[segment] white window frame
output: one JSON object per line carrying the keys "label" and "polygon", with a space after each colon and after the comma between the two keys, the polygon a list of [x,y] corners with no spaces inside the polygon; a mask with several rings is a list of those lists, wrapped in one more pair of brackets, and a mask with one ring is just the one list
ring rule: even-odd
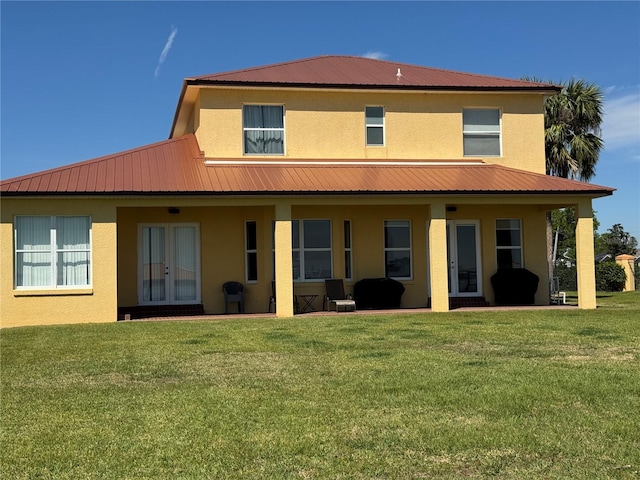
{"label": "white window frame", "polygon": [[[196,222],[177,222],[173,223],[142,223],[138,224],[138,248],[137,273],[138,301],[139,305],[167,305],[194,304],[201,303],[202,299],[201,251],[200,234],[200,223]],[[142,272],[144,267],[143,248],[142,244],[143,240],[143,229],[152,227],[159,227],[164,228],[165,236],[164,248],[165,274],[169,276],[169,280],[174,280],[173,273],[175,265],[175,228],[194,228],[194,241],[195,270],[194,274],[195,278],[195,298],[186,300],[175,300],[176,292],[172,281],[167,282],[165,289],[165,299],[157,301],[144,299],[144,294],[143,277]]]}
{"label": "white window frame", "polygon": [[[298,251],[300,256],[300,276],[298,279],[294,278],[294,281],[303,282],[323,282],[327,278],[333,278],[333,248],[332,223],[330,219],[326,218],[315,218],[311,219],[302,219],[298,220],[299,232],[299,248],[292,248],[292,252]],[[329,238],[330,240],[329,247],[306,247],[304,244],[304,235],[305,223],[310,221],[324,221],[328,222],[329,228]],[[328,277],[316,278],[305,278],[305,252],[326,252],[328,251],[330,255],[330,262],[329,266],[330,271]],[[292,233],[293,231],[293,223],[292,225]]]}
{"label": "white window frame", "polygon": [[[365,106],[365,143],[367,147],[376,147],[385,146],[386,142],[386,133],[385,122],[386,112],[384,106],[376,105],[372,105],[368,106]],[[381,124],[369,123],[367,121],[368,116],[367,113],[368,109],[372,109],[374,108],[380,108],[382,111]],[[369,128],[374,128],[382,130],[382,143],[369,143]]]}
{"label": "white window frame", "polygon": [[[92,269],[93,265],[92,254],[93,249],[92,244],[92,219],[90,215],[61,215],[57,216],[45,215],[18,215],[14,217],[14,288],[17,290],[55,290],[88,289],[92,288]],[[50,219],[50,230],[49,249],[18,249],[18,236],[17,219],[23,217],[31,218],[38,217]],[[45,285],[32,286],[18,285],[18,258],[19,254],[28,254],[26,253],[49,254],[50,260],[49,284]],[[57,219],[64,217],[80,217],[88,219],[88,231],[89,247],[81,249],[58,249],[57,242]],[[58,254],[67,252],[78,253],[88,253],[88,279],[86,284],[70,285],[58,285]]]}
{"label": "white window frame", "polygon": [[343,220],[344,244],[344,259],[345,263],[344,268],[345,268],[344,277],[347,280],[352,280],[353,276],[353,247],[352,222],[348,219]]}
{"label": "white window frame", "polygon": [[[500,108],[492,107],[469,107],[467,108],[463,108],[462,114],[463,136],[463,156],[468,157],[502,157],[502,111]],[[486,110],[497,111],[498,115],[498,120],[497,131],[493,130],[465,130],[465,112],[475,111],[477,110]],[[468,137],[472,137],[474,136],[487,136],[496,137],[498,141],[498,154],[473,153],[467,153],[464,148],[464,140]]]}
{"label": "white window frame", "polygon": [[[507,268],[524,268],[524,250],[523,245],[522,224],[522,220],[518,218],[498,218],[495,222],[495,229],[496,261],[496,267],[500,268],[498,256],[498,251],[503,250],[520,250],[520,257],[521,265],[518,267],[514,267],[512,261],[512,266]],[[519,231],[519,241],[520,245],[514,246],[509,245],[505,246],[498,245],[498,230],[505,231]],[[518,223],[518,228],[498,228],[498,222],[507,220],[508,222],[517,221]]]}
{"label": "white window frame", "polygon": [[[284,156],[286,152],[286,136],[285,132],[286,128],[286,112],[284,104],[251,104],[247,103],[242,105],[242,141],[243,155],[248,156]],[[262,127],[264,128],[245,127],[244,124],[245,106],[274,107],[278,107],[282,108],[282,119],[283,127],[272,128]],[[278,131],[282,132],[282,153],[275,153],[259,152],[257,153],[247,152],[246,137],[246,131]]]}
{"label": "white window frame", "polygon": [[[294,283],[316,282],[323,282],[325,278],[305,278],[305,272],[304,253],[314,251],[330,251],[330,276],[326,278],[333,278],[333,227],[331,219],[327,218],[309,218],[307,219],[291,219],[292,243],[292,269],[294,265],[293,258],[294,253],[298,253],[300,261],[300,275],[297,277],[293,276],[293,270],[292,273]],[[329,222],[329,232],[330,244],[328,248],[324,247],[320,248],[308,248],[304,246],[304,222],[309,221],[325,221]],[[272,221],[272,255],[273,279],[275,279],[275,247],[274,243],[275,221]],[[293,236],[297,224],[297,230],[299,243],[298,247],[294,247]]]}
{"label": "white window frame", "polygon": [[[258,242],[257,225],[257,221],[253,220],[246,220],[245,223],[245,279],[247,284],[253,283],[257,283],[258,279],[258,254],[257,250]],[[254,226],[255,238],[254,240],[255,246],[254,250],[249,248],[249,234],[248,227],[251,222]],[[250,271],[249,267],[250,263],[250,255],[255,255],[256,271],[256,279],[250,279]]]}
{"label": "white window frame", "polygon": [[[383,221],[383,270],[387,277],[387,267],[386,256],[387,252],[400,251],[408,251],[409,255],[409,277],[397,277],[399,276],[388,277],[398,280],[413,280],[413,266],[412,243],[412,236],[411,219],[388,219]],[[409,247],[386,247],[386,231],[388,222],[406,222],[409,230]]]}

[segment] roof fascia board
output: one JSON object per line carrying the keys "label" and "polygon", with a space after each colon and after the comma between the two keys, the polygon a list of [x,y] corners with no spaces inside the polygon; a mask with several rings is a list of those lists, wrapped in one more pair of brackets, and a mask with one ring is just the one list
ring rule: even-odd
{"label": "roof fascia board", "polygon": [[432,91],[440,93],[445,92],[488,92],[539,93],[554,94],[559,92],[563,88],[550,85],[535,85],[530,87],[518,86],[501,86],[497,87],[487,86],[431,86],[409,85],[364,85],[342,84],[318,84],[286,82],[249,82],[191,79],[186,79],[185,83],[190,86],[207,87],[231,87],[251,89],[263,88],[268,89],[293,89],[297,90],[358,91],[366,90],[373,91],[406,91],[425,92]]}
{"label": "roof fascia board", "polygon": [[540,203],[545,195],[551,198],[543,203],[557,203],[558,198],[576,197],[593,199],[612,195],[613,190],[604,190],[576,191],[502,191],[498,192],[474,191],[412,191],[408,192],[396,191],[373,192],[365,191],[322,192],[314,191],[280,191],[272,193],[244,191],[232,192],[204,192],[200,191],[186,192],[108,192],[102,194],[98,192],[85,193],[53,192],[49,193],[7,192],[2,193],[2,197],[21,198],[52,198],[69,199],[86,198],[105,199],[144,198],[155,199],[162,197],[177,199],[202,197],[211,199],[244,197],[251,198],[278,198],[282,197],[293,198],[350,198],[355,196],[388,198],[392,197],[407,198],[415,197],[423,199],[433,197],[450,197],[474,199],[473,203],[491,203],[490,201],[484,202],[478,202],[479,199],[516,198],[522,200],[518,203]]}

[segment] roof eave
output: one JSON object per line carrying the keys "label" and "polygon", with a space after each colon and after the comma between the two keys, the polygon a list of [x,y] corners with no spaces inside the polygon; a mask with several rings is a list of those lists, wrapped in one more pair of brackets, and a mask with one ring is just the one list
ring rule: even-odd
{"label": "roof eave", "polygon": [[528,196],[532,195],[541,196],[547,195],[578,196],[587,196],[593,198],[599,198],[612,195],[615,189],[604,189],[600,190],[578,191],[559,190],[555,191],[550,190],[546,191],[519,190],[507,191],[467,190],[415,191],[388,190],[384,191],[356,190],[340,191],[297,190],[277,191],[143,191],[113,191],[91,192],[27,192],[7,191],[1,193],[2,197],[88,197],[117,197],[126,196],[139,197],[148,196],[152,197],[167,196],[187,197],[196,196],[209,196],[214,197],[227,196],[231,197],[244,196],[256,197],[292,196],[308,195],[327,196],[350,196],[357,195],[380,196],[408,196],[412,195],[445,196],[490,196],[494,197],[513,196]]}
{"label": "roof eave", "polygon": [[453,91],[506,92],[529,92],[554,94],[560,92],[562,87],[550,85],[515,86],[474,86],[452,85],[414,85],[400,84],[396,85],[382,84],[353,84],[286,82],[267,82],[224,80],[215,80],[195,78],[189,78],[184,80],[185,90],[187,86],[212,86],[274,88],[318,89],[363,90],[399,90],[422,91]]}

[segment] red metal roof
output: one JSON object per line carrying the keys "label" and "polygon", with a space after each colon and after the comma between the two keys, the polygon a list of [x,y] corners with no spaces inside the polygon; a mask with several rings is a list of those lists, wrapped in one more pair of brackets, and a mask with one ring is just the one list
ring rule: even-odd
{"label": "red metal roof", "polygon": [[360,87],[440,89],[506,89],[559,91],[560,87],[539,83],[445,70],[389,61],[350,56],[319,56],[299,60],[196,77],[186,79],[187,84],[193,85],[204,84],[260,84],[309,86]]}
{"label": "red metal roof", "polygon": [[195,136],[191,134],[116,154],[2,181],[0,191],[3,196],[52,195],[216,195],[385,194],[584,194],[595,197],[611,194],[615,189],[606,187],[528,172],[485,163],[427,161],[369,162],[360,160],[324,161],[277,159],[267,160],[206,160],[200,150]]}

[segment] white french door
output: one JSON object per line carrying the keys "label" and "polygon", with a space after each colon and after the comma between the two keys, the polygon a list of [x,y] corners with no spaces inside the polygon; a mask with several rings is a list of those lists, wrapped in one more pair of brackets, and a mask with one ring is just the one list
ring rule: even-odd
{"label": "white french door", "polygon": [[481,253],[480,249],[479,220],[448,220],[447,225],[448,256],[449,274],[449,292],[451,297],[476,296],[482,296]]}
{"label": "white french door", "polygon": [[140,305],[184,304],[201,303],[199,225],[194,223],[172,223],[170,224],[139,224],[138,229],[138,301]]}

